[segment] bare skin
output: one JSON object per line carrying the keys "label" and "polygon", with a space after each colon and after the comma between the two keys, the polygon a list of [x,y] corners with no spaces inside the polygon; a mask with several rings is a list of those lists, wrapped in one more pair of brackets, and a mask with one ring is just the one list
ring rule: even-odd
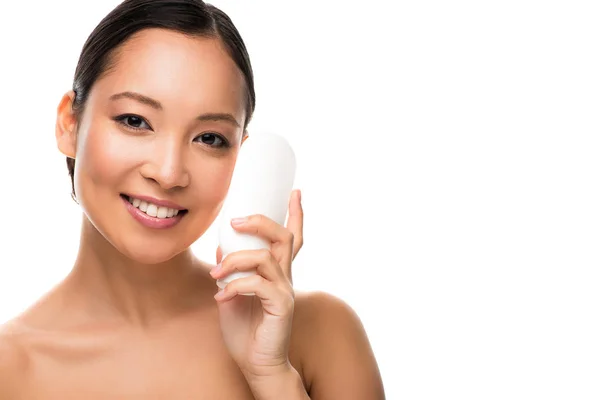
{"label": "bare skin", "polygon": [[[291,196],[289,224],[284,228],[256,216],[246,228],[273,240],[271,260],[256,261],[262,274],[272,278],[256,289],[261,301],[235,295],[233,286],[219,299],[214,266],[195,259],[189,246],[207,230],[219,211],[227,191],[237,153],[247,135],[244,129],[243,78],[217,40],[189,37],[162,30],[146,30],[129,40],[118,54],[114,68],[94,85],[83,116],[78,121],[71,112],[72,92],[65,95],[58,108],[57,143],[61,153],[76,159],[76,194],[84,212],[79,253],[71,273],[45,297],[0,329],[0,399],[252,399],[287,398],[364,400],[384,398],[380,374],[366,334],[357,315],[341,300],[323,293],[295,293],[291,285],[291,262],[302,245],[302,210],[299,196]],[[237,301],[250,301],[261,310],[288,310],[275,321],[291,320],[274,338],[285,357],[283,364],[255,365],[236,353],[227,307]],[[175,202],[188,210],[177,226],[162,230],[146,228],[130,216],[123,203],[121,193],[147,195]],[[147,124],[142,132],[117,123],[114,116],[139,115]],[[255,254],[241,252],[222,264],[224,268],[245,268]],[[127,97],[115,99],[113,95],[124,91],[142,93],[162,103],[160,108]],[[197,120],[198,112],[229,114],[237,123],[220,119]],[[140,127],[143,123],[137,117],[126,121]],[[213,146],[221,140],[229,142],[227,147]],[[263,382],[255,377],[265,372]],[[200,141],[191,140],[208,132]]]}

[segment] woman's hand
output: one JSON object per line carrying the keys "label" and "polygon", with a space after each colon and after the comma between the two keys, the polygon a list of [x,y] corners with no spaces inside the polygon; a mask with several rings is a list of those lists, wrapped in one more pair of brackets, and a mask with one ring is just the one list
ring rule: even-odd
{"label": "woman's hand", "polygon": [[[232,357],[248,380],[279,376],[286,376],[291,368],[288,357],[288,353],[294,308],[294,293],[292,282],[291,264],[303,243],[303,214],[300,193],[297,189],[290,198],[288,222],[286,228],[262,215],[253,215],[238,221],[232,220],[232,227],[239,232],[257,235],[271,242],[271,250],[248,250],[231,253],[223,261],[220,249],[217,249],[217,267],[210,272],[214,279],[222,278],[236,271],[258,270],[256,275],[234,280],[215,295],[218,305],[222,334],[227,347]],[[256,296],[246,296],[238,294],[254,292]]]}

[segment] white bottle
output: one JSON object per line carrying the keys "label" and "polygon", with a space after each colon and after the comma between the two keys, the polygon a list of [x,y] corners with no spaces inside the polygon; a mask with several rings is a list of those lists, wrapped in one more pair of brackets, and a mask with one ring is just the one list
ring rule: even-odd
{"label": "white bottle", "polygon": [[[228,254],[242,250],[269,249],[271,243],[255,235],[240,233],[234,230],[231,225],[231,219],[245,217],[256,214],[262,214],[280,224],[284,224],[287,213],[289,201],[295,177],[296,167],[295,155],[289,144],[283,137],[273,134],[262,133],[250,135],[241,146],[236,163],[229,188],[222,210],[218,236],[224,260]],[[256,270],[233,273],[217,281],[218,287],[223,288],[232,280],[256,274]],[[255,293],[245,293],[250,296]]]}

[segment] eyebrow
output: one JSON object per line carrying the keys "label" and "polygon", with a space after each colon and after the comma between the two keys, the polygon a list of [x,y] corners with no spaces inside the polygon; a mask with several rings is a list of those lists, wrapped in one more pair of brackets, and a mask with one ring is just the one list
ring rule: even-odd
{"label": "eyebrow", "polygon": [[128,98],[149,106],[157,110],[162,110],[163,108],[160,102],[144,95],[138,93],[126,91],[127,92],[123,92],[115,94],[110,97],[110,100],[115,101],[124,98]]}
{"label": "eyebrow", "polygon": [[[149,106],[157,110],[163,110],[163,107],[160,102],[149,97],[135,92],[127,91],[112,95],[109,99],[115,101],[124,98],[128,98]],[[231,113],[204,113],[195,118],[199,121],[223,121],[235,125],[236,127],[240,127],[239,123]]]}

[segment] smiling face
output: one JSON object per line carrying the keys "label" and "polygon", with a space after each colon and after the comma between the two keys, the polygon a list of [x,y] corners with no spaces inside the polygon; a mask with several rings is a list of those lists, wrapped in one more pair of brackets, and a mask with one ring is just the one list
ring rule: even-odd
{"label": "smiling face", "polygon": [[[76,143],[75,189],[78,201],[94,228],[122,254],[135,261],[151,264],[166,261],[185,250],[207,230],[219,212],[228,189],[239,149],[244,135],[245,107],[245,84],[243,76],[218,39],[194,37],[160,29],[148,29],[137,33],[117,50],[112,68],[94,84],[78,124]],[[58,147],[68,153],[64,137]],[[175,208],[184,209],[174,216]]]}

